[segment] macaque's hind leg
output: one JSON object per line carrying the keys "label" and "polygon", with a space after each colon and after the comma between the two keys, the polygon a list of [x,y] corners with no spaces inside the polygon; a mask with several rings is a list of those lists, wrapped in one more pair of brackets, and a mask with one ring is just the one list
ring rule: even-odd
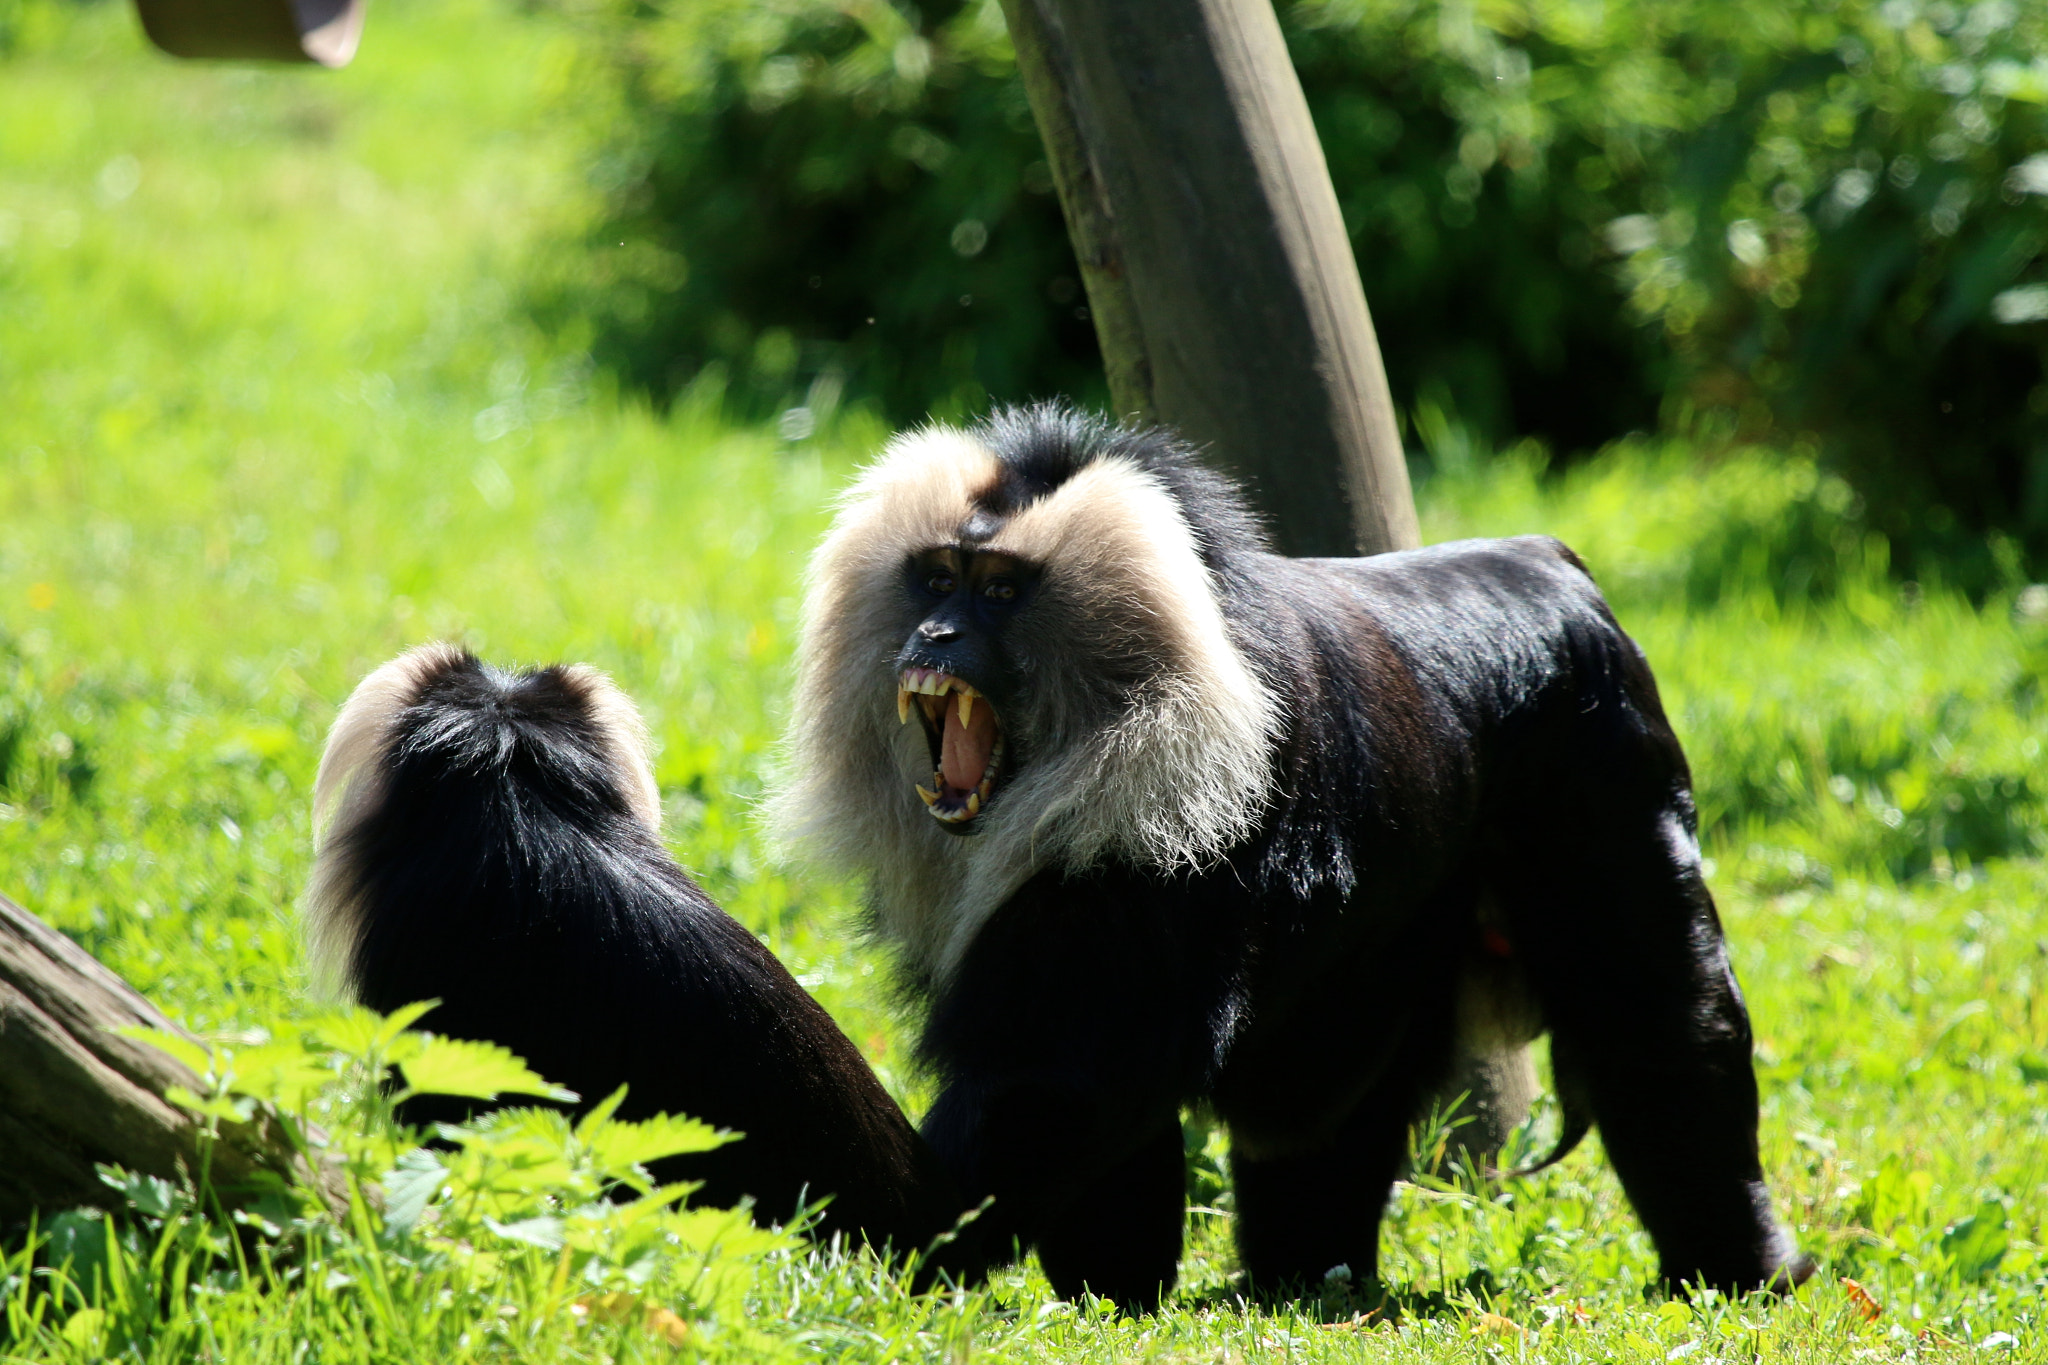
{"label": "macaque's hind leg", "polygon": [[1235,1232],[1241,1263],[1255,1290],[1262,1295],[1315,1292],[1334,1268],[1346,1267],[1353,1285],[1364,1286],[1377,1277],[1378,1226],[1390,1192],[1406,1158],[1408,1130],[1426,1088],[1419,1070],[1380,1082],[1361,1102],[1329,1144],[1305,1151],[1261,1158],[1234,1144],[1230,1163],[1235,1205]]}
{"label": "macaque's hind leg", "polygon": [[[1530,873],[1509,908],[1516,947],[1542,1000],[1553,1035],[1553,1060],[1561,1083],[1584,1097],[1631,1203],[1658,1247],[1664,1279],[1739,1292],[1765,1287],[1790,1288],[1812,1271],[1773,1216],[1762,1176],[1757,1139],[1758,1105],[1749,1021],[1710,894],[1702,880],[1688,799],[1667,786],[1633,803],[1624,784],[1613,781],[1558,805],[1571,812],[1572,831],[1531,829],[1515,860]],[[1584,771],[1616,771],[1590,762]]]}
{"label": "macaque's hind leg", "polygon": [[1175,1285],[1184,1236],[1186,1174],[1181,1132],[1177,1118],[1148,1138],[1138,1149],[1085,1185],[1062,1212],[1048,1219],[1036,1242],[1041,1266],[1057,1294],[1070,1301],[1087,1292],[1111,1299],[1128,1311],[1150,1312]]}

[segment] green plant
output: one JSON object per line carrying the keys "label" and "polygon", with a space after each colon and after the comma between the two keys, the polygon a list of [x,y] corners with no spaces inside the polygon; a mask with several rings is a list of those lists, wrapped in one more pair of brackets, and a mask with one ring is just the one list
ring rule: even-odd
{"label": "green plant", "polygon": [[[170,1098],[211,1122],[248,1119],[258,1104],[278,1109],[312,1161],[339,1160],[350,1173],[346,1209],[330,1210],[316,1191],[280,1192],[221,1221],[202,1169],[188,1185],[106,1169],[104,1179],[123,1196],[126,1213],[110,1217],[89,1210],[58,1214],[11,1258],[4,1338],[17,1346],[86,1357],[159,1349],[168,1342],[204,1340],[196,1310],[209,1297],[283,1300],[297,1316],[318,1282],[318,1316],[350,1319],[357,1344],[388,1354],[418,1331],[418,1283],[430,1284],[459,1321],[480,1323],[506,1347],[542,1350],[591,1331],[756,1355],[773,1347],[748,1326],[744,1303],[770,1256],[792,1250],[790,1234],[754,1228],[745,1211],[682,1207],[691,1185],[654,1186],[645,1165],[664,1157],[707,1150],[731,1139],[689,1118],[615,1119],[623,1090],[573,1120],[555,1108],[509,1108],[433,1129],[430,1147],[393,1117],[405,1098],[425,1092],[491,1101],[507,1093],[570,1099],[500,1047],[408,1031],[426,1005],[382,1017],[355,1009],[289,1022],[266,1040],[201,1047],[179,1034],[137,1032],[206,1077],[206,1093],[173,1092]],[[406,1081],[395,1090],[383,1082],[396,1066]]]}

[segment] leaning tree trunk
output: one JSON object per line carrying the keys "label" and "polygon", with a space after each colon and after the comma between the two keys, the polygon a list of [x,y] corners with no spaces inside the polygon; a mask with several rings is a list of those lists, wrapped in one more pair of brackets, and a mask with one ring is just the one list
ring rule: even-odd
{"label": "leaning tree trunk", "polygon": [[[1420,538],[1394,409],[1360,279],[1312,120],[1270,0],[1001,0],[1083,277],[1118,413],[1171,424],[1246,478],[1283,551],[1298,555],[1368,554],[1416,547]],[[1463,1145],[1490,1153],[1527,1114],[1537,1083],[1527,1048],[1466,1051],[1444,1095],[1468,1094]]]}
{"label": "leaning tree trunk", "polygon": [[1248,479],[1288,553],[1332,555],[1413,547],[1419,539],[1397,423],[1359,276],[1309,111],[1268,0],[1004,0],[1004,9],[1097,323],[1114,401],[1120,412],[1170,423]]}
{"label": "leaning tree trunk", "polygon": [[203,1169],[212,1190],[228,1204],[278,1188],[280,1181],[315,1186],[332,1208],[346,1206],[345,1184],[338,1170],[324,1166],[314,1180],[278,1118],[262,1110],[249,1124],[226,1122],[212,1138],[194,1115],[163,1098],[173,1086],[203,1094],[204,1082],[182,1063],[147,1043],[114,1031],[127,1026],[183,1032],[126,983],[70,940],[0,895],[0,1226],[76,1205],[114,1206],[118,1197],[95,1173],[99,1163],[173,1179],[196,1178]]}

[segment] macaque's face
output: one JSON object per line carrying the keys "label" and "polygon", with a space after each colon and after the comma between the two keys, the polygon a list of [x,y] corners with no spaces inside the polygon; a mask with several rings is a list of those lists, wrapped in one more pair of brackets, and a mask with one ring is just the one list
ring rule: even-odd
{"label": "macaque's face", "polygon": [[[1267,804],[1279,710],[1232,634],[1203,545],[1181,500],[1207,488],[1171,449],[1150,469],[1140,438],[1041,413],[969,433],[934,427],[900,437],[861,475],[811,564],[791,742],[791,778],[774,799],[776,826],[847,867],[869,869],[906,887],[901,914],[922,924],[939,887],[1056,863],[1080,867],[1114,854],[1140,865],[1192,866],[1211,861],[1253,829]],[[1135,443],[1130,455],[1090,448],[1112,438]]]}
{"label": "macaque's face", "polygon": [[1015,756],[1007,743],[1001,717],[1015,712],[1022,672],[1013,656],[1016,639],[1012,627],[1028,609],[1040,576],[1035,568],[1014,556],[949,544],[913,554],[905,568],[905,588],[917,622],[896,657],[898,720],[906,725],[914,714],[925,730],[934,768],[931,787],[918,784],[918,793],[933,816],[951,832],[964,833],[997,795]]}

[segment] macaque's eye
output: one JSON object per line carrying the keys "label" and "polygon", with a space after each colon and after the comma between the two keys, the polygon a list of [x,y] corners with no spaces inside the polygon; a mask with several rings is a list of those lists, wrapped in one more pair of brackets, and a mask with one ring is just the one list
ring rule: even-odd
{"label": "macaque's eye", "polygon": [[982,594],[986,599],[996,602],[1011,602],[1016,596],[1016,589],[1013,583],[1003,578],[989,579],[982,589]]}
{"label": "macaque's eye", "polygon": [[956,586],[956,580],[951,572],[942,569],[932,572],[925,580],[925,588],[934,595],[942,597],[952,595]]}

